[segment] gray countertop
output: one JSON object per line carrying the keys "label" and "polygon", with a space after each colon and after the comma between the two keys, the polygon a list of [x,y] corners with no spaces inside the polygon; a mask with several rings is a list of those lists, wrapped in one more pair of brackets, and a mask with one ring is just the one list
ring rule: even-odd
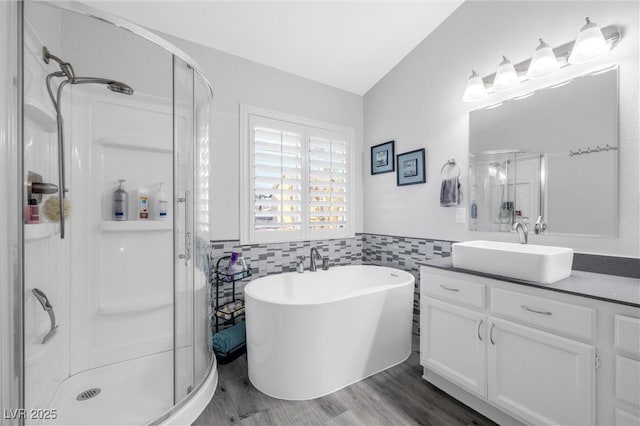
{"label": "gray countertop", "polygon": [[636,307],[640,307],[640,279],[622,277],[610,275],[579,271],[573,271],[570,277],[552,284],[542,284],[472,271],[453,267],[451,257],[430,258],[419,265],[490,278],[543,289],[565,293],[627,305]]}

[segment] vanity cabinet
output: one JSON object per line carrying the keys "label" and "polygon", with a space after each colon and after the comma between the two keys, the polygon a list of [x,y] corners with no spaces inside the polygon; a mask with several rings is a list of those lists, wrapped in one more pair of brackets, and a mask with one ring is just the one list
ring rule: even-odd
{"label": "vanity cabinet", "polygon": [[623,426],[640,425],[640,319],[622,315],[615,315],[614,324],[615,370],[615,396],[616,400],[615,421],[615,426]]}
{"label": "vanity cabinet", "polygon": [[[597,310],[589,306],[583,306],[551,293],[551,297],[546,298],[530,289],[517,291],[518,285],[435,268],[421,267],[420,361],[425,369],[425,379],[431,381],[432,373],[475,397],[463,402],[491,417],[472,403],[477,400],[509,416],[501,419],[503,423],[515,419],[527,424],[596,425],[596,379],[598,364],[596,341],[597,333]],[[613,408],[608,418],[614,419]]]}
{"label": "vanity cabinet", "polygon": [[490,317],[487,361],[488,379],[488,399],[491,403],[530,424],[590,425],[595,423],[595,347],[570,339],[513,322]]}
{"label": "vanity cabinet", "polygon": [[468,309],[460,307],[431,298],[427,298],[422,304],[421,311],[421,333],[420,348],[422,365],[435,371],[460,386],[482,397],[486,397],[486,349],[481,329],[486,322],[486,316]]}

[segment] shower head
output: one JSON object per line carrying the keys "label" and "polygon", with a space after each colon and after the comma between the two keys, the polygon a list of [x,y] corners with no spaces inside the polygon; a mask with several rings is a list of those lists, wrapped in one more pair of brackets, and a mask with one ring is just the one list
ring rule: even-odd
{"label": "shower head", "polygon": [[132,95],[135,91],[130,86],[124,83],[110,79],[89,77],[76,77],[74,70],[71,64],[50,53],[47,47],[43,47],[43,59],[45,63],[49,64],[51,59],[58,63],[61,71],[50,74],[53,77],[66,77],[71,84],[103,84],[107,86],[107,88],[114,92],[128,95]]}
{"label": "shower head", "polygon": [[107,83],[107,88],[112,91],[118,93],[120,93],[128,95],[132,95],[134,92],[133,88],[132,88],[126,84],[121,82],[114,81],[108,84]]}
{"label": "shower head", "polygon": [[106,85],[108,89],[114,92],[128,95],[132,95],[134,92],[133,88],[126,84],[115,80],[107,79],[103,78],[87,77],[77,77],[69,81],[72,84],[99,84]]}

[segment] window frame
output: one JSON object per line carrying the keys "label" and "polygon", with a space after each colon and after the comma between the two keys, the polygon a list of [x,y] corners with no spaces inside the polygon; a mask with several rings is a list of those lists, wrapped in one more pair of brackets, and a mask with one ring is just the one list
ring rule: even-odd
{"label": "window frame", "polygon": [[[354,129],[303,117],[249,105],[240,104],[240,244],[250,244],[273,243],[295,241],[307,241],[355,237],[355,174],[356,170],[354,154],[355,134]],[[254,178],[253,156],[254,152],[252,131],[251,127],[252,117],[283,122],[289,127],[300,127],[304,130],[302,136],[302,217],[302,225],[299,231],[285,231],[263,232],[256,231],[254,225],[255,221],[254,214],[255,195],[252,183]],[[344,138],[347,144],[347,191],[347,224],[343,229],[321,230],[311,230],[309,222],[309,134],[317,131],[338,134]]]}

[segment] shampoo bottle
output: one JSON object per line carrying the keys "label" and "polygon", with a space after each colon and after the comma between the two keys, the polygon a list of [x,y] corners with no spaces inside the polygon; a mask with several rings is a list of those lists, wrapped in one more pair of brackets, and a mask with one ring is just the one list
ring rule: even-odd
{"label": "shampoo bottle", "polygon": [[149,220],[149,196],[146,188],[140,188],[138,191],[137,207],[138,211],[138,220]]}
{"label": "shampoo bottle", "polygon": [[118,179],[119,185],[115,192],[114,190],[113,197],[113,220],[118,221],[124,221],[128,220],[128,195],[123,186],[124,179]]}
{"label": "shampoo bottle", "polygon": [[158,191],[154,195],[154,218],[157,220],[166,220],[168,216],[168,212],[167,208],[168,204],[166,192],[163,192],[163,184],[164,183],[160,182]]}

